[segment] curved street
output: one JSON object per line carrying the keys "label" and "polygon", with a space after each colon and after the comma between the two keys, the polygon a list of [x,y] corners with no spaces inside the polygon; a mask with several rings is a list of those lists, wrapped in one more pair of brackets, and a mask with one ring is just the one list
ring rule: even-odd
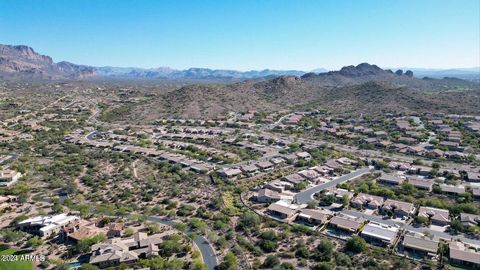
{"label": "curved street", "polygon": [[307,189],[296,194],[294,198],[297,204],[305,204],[309,202],[313,199],[313,195],[325,189],[336,186],[338,184],[355,179],[369,172],[370,168],[366,167],[336,178],[326,183],[318,185],[314,187]]}
{"label": "curved street", "polygon": [[[217,259],[213,248],[210,244],[206,238],[200,235],[196,235],[198,236],[193,240],[198,247],[201,253],[204,262],[209,270],[213,270],[217,269],[218,265]],[[176,223],[175,222],[169,219],[161,217],[155,216],[150,216],[146,219],[149,221],[158,223],[163,224],[168,226],[172,226]]]}

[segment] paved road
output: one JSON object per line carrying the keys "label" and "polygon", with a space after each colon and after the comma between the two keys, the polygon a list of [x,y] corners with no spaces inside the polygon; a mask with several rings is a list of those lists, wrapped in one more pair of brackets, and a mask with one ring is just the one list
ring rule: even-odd
{"label": "paved road", "polygon": [[85,139],[89,141],[93,141],[94,140],[94,136],[99,132],[97,131],[96,130],[91,132],[85,136]]}
{"label": "paved road", "polygon": [[341,212],[349,215],[357,217],[361,217],[367,220],[373,221],[390,225],[398,225],[408,231],[412,231],[420,233],[423,233],[427,231],[431,234],[439,238],[447,240],[453,239],[456,240],[460,240],[465,243],[468,243],[473,245],[480,246],[480,240],[465,237],[464,235],[452,235],[447,232],[434,231],[425,227],[416,227],[409,224],[399,223],[389,219],[383,219],[382,217],[378,216],[371,215],[356,211],[352,210],[342,210]]}
{"label": "paved road", "polygon": [[355,179],[369,172],[371,170],[367,167],[366,167],[336,178],[326,183],[322,184],[316,186],[306,190],[298,193],[295,195],[295,199],[298,204],[303,204],[307,203],[313,199],[313,195],[325,189],[336,186],[338,184]]}
{"label": "paved road", "polygon": [[[213,270],[217,269],[218,265],[217,259],[214,250],[207,240],[202,236],[198,235],[193,241],[195,242],[199,249],[202,255],[203,260],[209,270]],[[173,226],[175,222],[171,220],[164,218],[155,216],[151,216],[146,219],[149,221],[155,222],[170,226]]]}
{"label": "paved road", "polygon": [[294,115],[294,113],[290,113],[288,114],[287,114],[278,119],[276,122],[265,126],[268,129],[273,129],[279,125],[283,121],[287,118],[293,115]]}

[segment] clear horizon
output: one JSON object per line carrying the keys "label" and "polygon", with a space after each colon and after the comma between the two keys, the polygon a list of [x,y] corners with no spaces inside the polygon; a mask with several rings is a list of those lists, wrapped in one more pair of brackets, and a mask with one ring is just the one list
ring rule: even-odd
{"label": "clear horizon", "polygon": [[39,1],[26,1],[0,0],[0,44],[27,45],[42,54],[50,56],[57,62],[62,61],[94,66],[130,67],[149,68],[168,67],[176,69],[185,69],[193,67],[247,71],[268,69],[277,70],[297,70],[308,71],[319,68],[336,70],[344,66],[365,62],[383,67],[400,67],[437,69],[476,68],[480,66],[480,2],[476,0],[447,1],[443,0],[407,1],[313,1],[268,0],[262,1],[153,1],[149,0],[97,1],[88,0],[60,1],[51,0]]}

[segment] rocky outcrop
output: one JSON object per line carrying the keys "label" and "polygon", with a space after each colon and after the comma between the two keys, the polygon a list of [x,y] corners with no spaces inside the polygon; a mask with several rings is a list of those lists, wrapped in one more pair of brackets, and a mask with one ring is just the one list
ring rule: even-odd
{"label": "rocky outcrop", "polygon": [[24,78],[47,79],[83,79],[95,76],[95,70],[91,67],[78,65],[66,62],[55,63],[51,57],[39,54],[30,47],[22,45],[15,46],[5,45],[0,45],[0,76],[12,78]]}
{"label": "rocky outcrop", "polygon": [[356,77],[370,75],[375,75],[380,74],[385,72],[384,70],[375,65],[371,65],[367,63],[362,63],[354,67],[353,65],[344,67],[338,72],[341,75],[349,77]]}

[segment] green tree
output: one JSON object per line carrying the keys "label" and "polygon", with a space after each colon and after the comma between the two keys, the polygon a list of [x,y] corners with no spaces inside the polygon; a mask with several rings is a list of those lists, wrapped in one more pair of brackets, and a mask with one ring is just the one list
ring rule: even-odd
{"label": "green tree", "polygon": [[269,230],[269,231],[262,232],[262,234],[260,236],[260,240],[258,243],[258,244],[263,251],[268,252],[272,252],[276,250],[278,246],[277,239],[278,241],[278,239],[274,231],[273,230]]}
{"label": "green tree", "polygon": [[27,245],[30,247],[38,247],[42,245],[43,244],[43,240],[37,236],[35,236],[31,238],[27,241]]}
{"label": "green tree", "polygon": [[350,199],[348,195],[346,193],[342,198],[342,203],[343,207],[347,207],[349,205],[350,201]]}
{"label": "green tree", "polygon": [[322,196],[320,199],[320,205],[325,206],[333,204],[335,201],[336,200],[335,195],[331,194],[327,194],[329,195]]}
{"label": "green tree", "polygon": [[238,225],[238,229],[242,230],[249,229],[253,229],[259,226],[261,222],[261,218],[255,213],[251,211],[247,211],[240,217]]}
{"label": "green tree", "polygon": [[149,234],[155,234],[159,232],[160,232],[160,226],[156,223],[155,223],[151,222],[153,223],[148,223],[146,227]]}
{"label": "green tree", "polygon": [[64,211],[64,209],[62,205],[58,203],[54,203],[52,207],[52,211],[56,213],[63,213]]}
{"label": "green tree", "polygon": [[236,256],[231,252],[228,252],[225,256],[222,262],[219,266],[219,269],[222,270],[237,270],[238,268],[238,264]]}
{"label": "green tree", "polygon": [[367,245],[366,241],[362,238],[358,236],[353,236],[352,238],[347,241],[345,246],[346,250],[355,253],[360,253],[365,251],[367,247]]}
{"label": "green tree", "polygon": [[192,270],[206,270],[208,269],[206,265],[199,259],[194,259],[189,269]]}
{"label": "green tree", "polygon": [[351,264],[351,260],[349,256],[343,253],[340,252],[336,255],[335,260],[336,264],[340,266],[350,266]]}
{"label": "green tree", "polygon": [[169,257],[176,253],[179,253],[181,250],[181,244],[175,239],[169,239],[164,241],[159,245],[160,253],[161,255],[165,257]]}
{"label": "green tree", "polygon": [[8,228],[3,230],[2,231],[1,233],[3,237],[5,242],[16,242],[22,239],[24,235],[22,232],[13,230],[14,229]]}
{"label": "green tree", "polygon": [[315,209],[318,205],[318,201],[314,200],[312,200],[308,202],[307,207],[309,209]]}
{"label": "green tree", "polygon": [[134,230],[131,228],[126,228],[124,232],[124,235],[127,237],[132,236],[134,234]]}
{"label": "green tree", "polygon": [[429,223],[429,219],[427,217],[423,216],[419,216],[421,215],[415,217],[415,222],[418,224],[427,225]]}
{"label": "green tree", "polygon": [[459,232],[463,232],[464,231],[464,227],[460,220],[456,219],[453,219],[450,224],[450,228],[457,233]]}
{"label": "green tree", "polygon": [[308,258],[310,256],[310,252],[308,248],[303,244],[301,245],[297,245],[295,253],[296,256],[302,258]]}
{"label": "green tree", "polygon": [[330,261],[332,257],[335,245],[329,240],[327,239],[322,239],[318,245],[317,246],[315,253],[315,258],[320,261]]}
{"label": "green tree", "polygon": [[75,250],[79,253],[85,253],[89,251],[91,246],[102,241],[106,240],[108,238],[103,234],[99,234],[93,237],[80,240],[76,243]]}
{"label": "green tree", "polygon": [[277,256],[273,255],[268,255],[264,261],[264,262],[262,266],[265,268],[273,268],[278,265],[280,265],[280,261]]}

